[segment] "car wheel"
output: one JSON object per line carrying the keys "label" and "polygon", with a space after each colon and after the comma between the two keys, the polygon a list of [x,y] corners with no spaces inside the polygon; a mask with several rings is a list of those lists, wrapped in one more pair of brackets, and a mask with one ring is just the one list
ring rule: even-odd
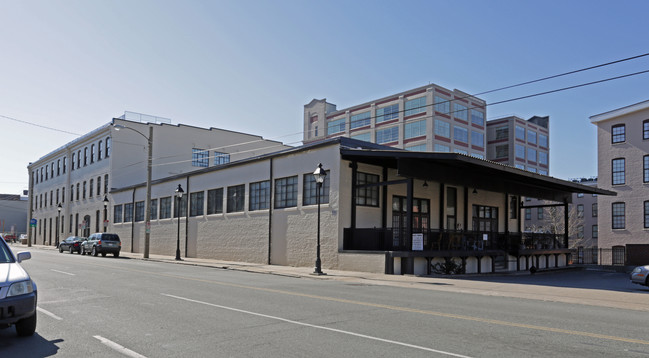
{"label": "car wheel", "polygon": [[70,254],[73,254],[74,252],[73,246],[72,248],[71,246],[69,250]]}
{"label": "car wheel", "polygon": [[97,249],[96,251],[96,247],[93,247],[92,250],[91,255],[96,257],[98,254]]}
{"label": "car wheel", "polygon": [[59,252],[62,253],[63,251],[63,249],[60,245],[59,247]]}
{"label": "car wheel", "polygon": [[103,252],[101,253],[102,257],[105,257],[107,255],[105,254],[107,253]]}
{"label": "car wheel", "polygon": [[30,317],[23,319],[19,321],[15,324],[15,328],[18,335],[23,337],[26,336],[32,336],[35,332],[37,320],[37,315],[35,311],[34,314]]}
{"label": "car wheel", "polygon": [[120,253],[119,252],[115,252],[114,255],[114,257],[119,257]]}

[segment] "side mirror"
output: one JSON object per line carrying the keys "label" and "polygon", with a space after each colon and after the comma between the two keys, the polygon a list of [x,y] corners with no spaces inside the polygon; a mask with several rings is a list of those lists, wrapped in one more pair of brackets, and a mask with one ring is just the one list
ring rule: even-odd
{"label": "side mirror", "polygon": [[31,256],[30,252],[27,251],[17,252],[17,259],[18,263],[19,263],[25,260],[31,259]]}

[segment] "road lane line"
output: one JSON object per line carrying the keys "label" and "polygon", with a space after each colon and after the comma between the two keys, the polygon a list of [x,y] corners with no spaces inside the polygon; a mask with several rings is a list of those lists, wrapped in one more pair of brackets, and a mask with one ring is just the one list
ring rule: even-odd
{"label": "road lane line", "polygon": [[300,297],[310,298],[318,300],[350,304],[362,306],[379,308],[403,312],[415,313],[433,316],[462,320],[512,327],[570,335],[575,336],[586,337],[621,342],[645,345],[649,345],[649,340],[636,339],[581,331],[520,323],[463,315],[395,306],[380,304],[323,296],[266,288],[217,281],[149,271],[137,269],[124,268],[94,264],[93,266],[109,268],[119,268],[131,272],[136,272],[170,278],[214,284],[216,285],[246,289]]}
{"label": "road lane line", "polygon": [[117,343],[116,343],[101,336],[95,334],[94,338],[98,339],[101,343],[118,352],[124,355],[134,358],[146,358],[146,357],[140,354],[122,346]]}
{"label": "road lane line", "polygon": [[62,318],[50,312],[39,307],[37,307],[37,311],[38,311],[57,320],[62,320]]}
{"label": "road lane line", "polygon": [[66,272],[53,269],[50,269],[50,271],[52,271],[63,274],[73,276],[77,275],[75,274]]}
{"label": "road lane line", "polygon": [[426,347],[405,343],[376,337],[327,327],[295,321],[275,316],[268,315],[244,310],[210,303],[173,295],[169,294],[161,293],[161,295],[172,298],[185,301],[209,306],[232,311],[271,319],[293,324],[318,329],[349,335],[376,341],[412,348],[459,358],[471,358],[471,357],[450,352],[438,350]]}

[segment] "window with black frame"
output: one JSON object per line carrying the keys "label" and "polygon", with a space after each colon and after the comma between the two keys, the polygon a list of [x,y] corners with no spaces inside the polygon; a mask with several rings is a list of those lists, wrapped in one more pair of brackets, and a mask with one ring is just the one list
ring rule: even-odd
{"label": "window with black frame", "polygon": [[[356,188],[356,205],[363,206],[368,206],[379,207],[379,186],[369,186],[369,187]],[[375,184],[379,182],[379,175],[357,172],[357,178],[356,183],[358,186],[362,185],[371,184]]]}
{"label": "window with black frame", "polygon": [[[308,173],[303,175],[303,204],[304,206],[317,204],[317,184],[314,177],[313,173]],[[326,174],[325,179],[322,185],[320,195],[320,203],[323,204],[329,203],[330,179],[330,170],[325,170]]]}
{"label": "window with black frame", "polygon": [[244,211],[245,199],[245,184],[229,187],[227,189],[227,212],[229,213],[236,212],[240,212]]}

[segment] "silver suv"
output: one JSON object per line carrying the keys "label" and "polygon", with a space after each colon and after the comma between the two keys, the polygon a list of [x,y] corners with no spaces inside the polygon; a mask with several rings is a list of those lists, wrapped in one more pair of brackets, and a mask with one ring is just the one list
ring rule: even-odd
{"label": "silver suv", "polygon": [[107,253],[112,253],[115,257],[119,257],[121,246],[121,242],[119,236],[113,233],[95,233],[87,237],[89,238],[81,243],[81,255],[89,254],[93,256],[100,254],[105,257]]}
{"label": "silver suv", "polygon": [[36,328],[37,316],[36,310],[37,304],[37,288],[35,283],[31,279],[28,273],[21,267],[20,262],[31,258],[30,252],[20,252],[15,256],[6,243],[4,239],[0,235],[0,329],[7,328],[14,324],[18,336],[30,336],[34,334]]}

